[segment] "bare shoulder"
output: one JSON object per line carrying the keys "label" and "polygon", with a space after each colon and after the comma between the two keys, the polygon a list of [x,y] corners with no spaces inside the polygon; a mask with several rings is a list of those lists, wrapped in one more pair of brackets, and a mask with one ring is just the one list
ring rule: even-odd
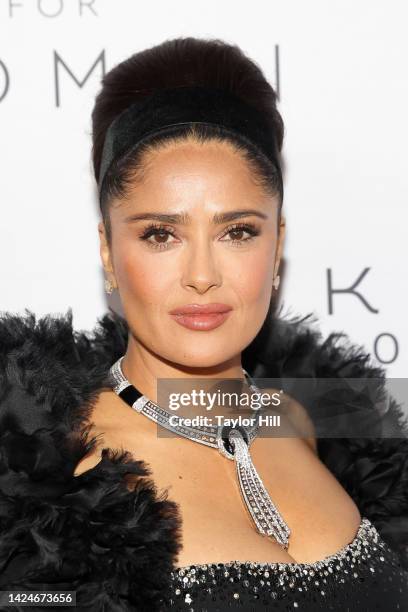
{"label": "bare shoulder", "polygon": [[103,449],[129,453],[135,460],[149,456],[149,450],[156,442],[157,437],[155,424],[140,415],[119,398],[113,390],[103,389],[97,396],[88,419],[89,427],[89,439],[95,438],[95,445],[87,455],[77,464],[74,475],[77,476],[93,468],[101,461]]}
{"label": "bare shoulder", "polygon": [[286,393],[280,393],[278,389],[271,388],[262,389],[262,392],[270,394],[278,394],[281,400],[277,410],[281,415],[285,415],[289,420],[291,425],[305,442],[314,452],[317,456],[317,444],[314,425],[305,407],[295,399]]}

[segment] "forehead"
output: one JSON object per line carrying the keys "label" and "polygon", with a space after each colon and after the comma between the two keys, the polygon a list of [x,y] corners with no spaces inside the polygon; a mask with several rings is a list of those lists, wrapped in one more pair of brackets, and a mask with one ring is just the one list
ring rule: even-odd
{"label": "forehead", "polygon": [[166,143],[144,154],[141,172],[129,186],[128,195],[130,200],[137,196],[146,198],[159,196],[164,194],[168,197],[180,198],[183,193],[191,197],[235,197],[258,198],[266,195],[255,178],[253,169],[242,153],[236,150],[232,144],[226,141],[216,141],[212,140],[203,142],[189,139],[183,141]]}

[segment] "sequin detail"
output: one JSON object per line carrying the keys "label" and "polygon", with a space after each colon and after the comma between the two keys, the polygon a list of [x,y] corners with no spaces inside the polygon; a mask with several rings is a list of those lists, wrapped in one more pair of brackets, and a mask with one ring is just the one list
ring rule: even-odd
{"label": "sequin detail", "polygon": [[232,561],[225,563],[211,563],[176,567],[171,573],[171,591],[161,610],[200,612],[230,610],[300,610],[304,611],[325,610],[367,610],[408,610],[408,572],[401,567],[398,557],[381,538],[376,528],[367,518],[363,518],[354,540],[337,552],[313,563],[266,563],[246,561]]}

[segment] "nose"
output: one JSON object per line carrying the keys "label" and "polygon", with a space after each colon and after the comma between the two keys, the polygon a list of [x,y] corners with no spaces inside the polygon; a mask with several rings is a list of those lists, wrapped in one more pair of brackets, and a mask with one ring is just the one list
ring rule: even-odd
{"label": "nose", "polygon": [[222,277],[220,267],[217,263],[213,247],[210,242],[203,240],[190,245],[185,253],[185,263],[183,266],[183,272],[181,281],[183,288],[192,289],[201,295],[213,287],[220,287],[222,283]]}

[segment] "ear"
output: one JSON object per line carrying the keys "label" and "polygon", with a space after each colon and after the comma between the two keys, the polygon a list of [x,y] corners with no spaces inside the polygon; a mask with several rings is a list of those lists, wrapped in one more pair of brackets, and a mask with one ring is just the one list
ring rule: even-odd
{"label": "ear", "polygon": [[114,288],[117,288],[117,284],[114,272],[112,261],[111,253],[107,238],[106,233],[105,227],[103,221],[98,222],[98,229],[100,241],[100,253],[101,259],[106,276],[111,282]]}
{"label": "ear", "polygon": [[278,273],[278,272],[282,255],[286,229],[286,219],[282,213],[280,217],[280,222],[278,230],[278,240],[276,252],[274,272],[274,278]]}

